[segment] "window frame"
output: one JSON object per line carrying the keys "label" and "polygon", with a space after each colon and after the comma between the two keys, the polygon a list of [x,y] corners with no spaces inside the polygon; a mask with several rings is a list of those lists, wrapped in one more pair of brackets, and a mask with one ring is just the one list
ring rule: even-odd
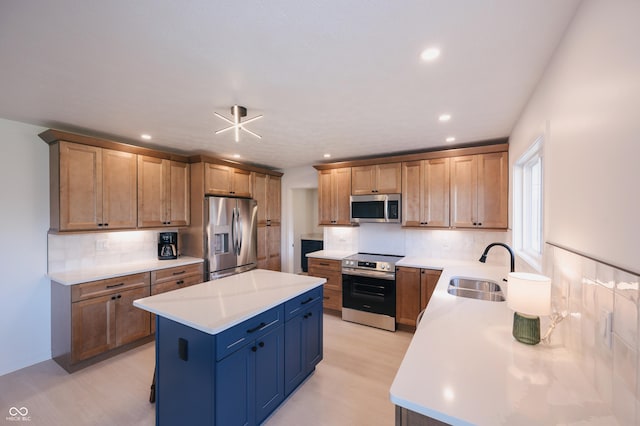
{"label": "window frame", "polygon": [[[544,141],[544,136],[540,134],[526,151],[514,162],[514,205],[513,242],[517,255],[538,271],[542,271],[544,252],[544,153],[543,149]],[[536,167],[539,175],[535,182],[531,177],[535,177]],[[534,212],[533,206],[537,207]]]}

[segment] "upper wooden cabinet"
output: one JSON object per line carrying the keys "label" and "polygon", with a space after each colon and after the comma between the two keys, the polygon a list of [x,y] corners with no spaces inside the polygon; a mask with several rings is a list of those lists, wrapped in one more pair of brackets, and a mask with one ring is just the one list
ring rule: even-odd
{"label": "upper wooden cabinet", "polygon": [[136,154],[61,141],[50,146],[51,202],[51,229],[63,231],[136,228]]}
{"label": "upper wooden cabinet", "polygon": [[492,153],[451,158],[451,226],[458,228],[508,228],[508,155],[507,151]]}
{"label": "upper wooden cabinet", "polygon": [[165,159],[139,155],[138,160],[138,227],[145,227],[185,226],[189,224],[189,164]]}
{"label": "upper wooden cabinet", "polygon": [[421,160],[402,163],[402,178],[403,184],[402,195],[403,211],[402,225],[414,227],[449,227],[449,177],[450,171],[449,158],[439,158],[441,159]]}
{"label": "upper wooden cabinet", "polygon": [[251,172],[249,171],[218,164],[205,163],[205,193],[211,195],[216,195],[242,197],[252,198],[251,181]]}
{"label": "upper wooden cabinet", "polygon": [[319,225],[350,225],[350,200],[351,178],[351,168],[336,168],[336,169],[319,170],[318,192],[319,212]]}
{"label": "upper wooden cabinet", "polygon": [[352,176],[351,183],[351,195],[375,194],[379,193],[382,194],[401,193],[401,163],[388,163],[384,164],[352,167],[351,172]]}
{"label": "upper wooden cabinet", "polygon": [[257,255],[258,268],[280,271],[281,267],[281,250],[280,246],[281,238],[281,177],[270,175],[263,173],[253,172],[253,195],[257,203],[258,210],[257,233],[258,246]]}

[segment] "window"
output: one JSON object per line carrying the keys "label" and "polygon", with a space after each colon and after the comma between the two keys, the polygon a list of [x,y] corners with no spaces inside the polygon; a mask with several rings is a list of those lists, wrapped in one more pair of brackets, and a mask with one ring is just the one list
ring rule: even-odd
{"label": "window", "polygon": [[514,168],[514,245],[519,256],[537,269],[541,271],[544,244],[543,235],[543,157],[542,153],[543,137],[539,136],[534,143],[517,161]]}

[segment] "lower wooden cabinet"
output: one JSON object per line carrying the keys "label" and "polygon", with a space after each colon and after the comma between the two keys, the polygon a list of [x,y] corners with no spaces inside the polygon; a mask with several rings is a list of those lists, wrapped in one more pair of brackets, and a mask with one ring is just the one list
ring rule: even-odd
{"label": "lower wooden cabinet", "polygon": [[309,257],[308,260],[308,273],[309,275],[328,279],[324,286],[323,303],[323,307],[330,310],[338,311],[342,311],[342,282],[341,261],[316,258]]}
{"label": "lower wooden cabinet", "polygon": [[425,309],[434,290],[441,273],[440,270],[425,269],[408,267],[396,267],[396,323],[415,327],[418,314]]}
{"label": "lower wooden cabinet", "polygon": [[70,286],[52,282],[52,358],[68,371],[74,371],[77,364],[90,358],[141,339],[150,335],[150,314],[133,306],[133,300],[150,296],[149,273],[141,273],[126,276],[96,281]]}

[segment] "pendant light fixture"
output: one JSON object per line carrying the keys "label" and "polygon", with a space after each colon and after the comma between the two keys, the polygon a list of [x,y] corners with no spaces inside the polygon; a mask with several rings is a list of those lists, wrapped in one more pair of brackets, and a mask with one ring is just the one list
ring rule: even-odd
{"label": "pendant light fixture", "polygon": [[262,115],[257,116],[247,120],[241,123],[241,118],[247,116],[247,109],[242,106],[235,105],[231,107],[231,113],[233,117],[233,120],[227,118],[216,112],[213,113],[221,119],[232,125],[215,132],[215,134],[219,134],[233,129],[235,133],[235,142],[239,142],[239,136],[240,130],[242,130],[260,139],[261,139],[261,136],[245,128],[244,125],[259,119],[263,117]]}

